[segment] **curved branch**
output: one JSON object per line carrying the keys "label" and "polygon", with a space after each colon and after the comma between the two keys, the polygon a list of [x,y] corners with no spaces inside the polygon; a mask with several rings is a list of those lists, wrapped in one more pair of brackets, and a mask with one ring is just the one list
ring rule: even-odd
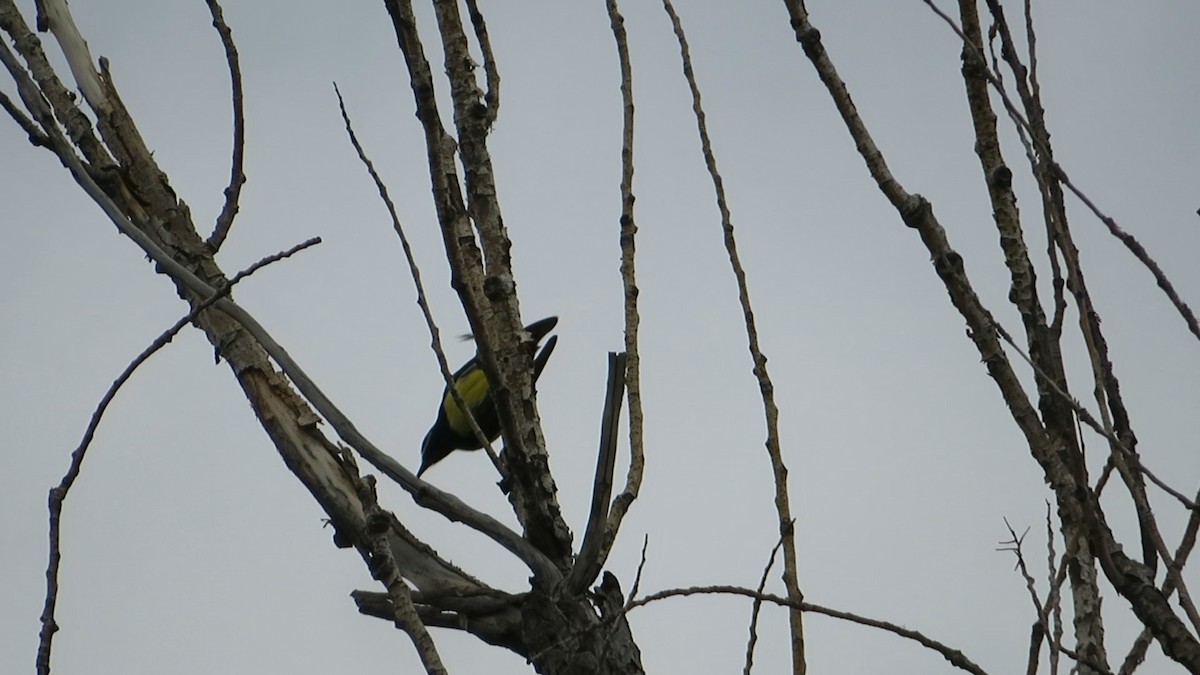
{"label": "curved branch", "polygon": [[806,602],[799,602],[771,594],[762,593],[747,588],[725,585],[706,586],[671,589],[650,594],[627,603],[623,609],[624,614],[636,608],[667,598],[700,595],[737,595],[794,609],[819,614],[865,626],[879,629],[916,642],[940,654],[955,667],[975,675],[988,675],[985,671],[960,651],[911,629],[889,622]]}
{"label": "curved branch", "polygon": [[59,630],[55,618],[58,586],[58,576],[61,563],[60,532],[59,526],[64,502],[81,471],[83,462],[103,415],[119,390],[129,379],[137,368],[161,348],[172,341],[179,331],[192,322],[205,310],[230,293],[234,285],[264,266],[288,257],[304,249],[320,243],[320,238],[312,238],[285,251],[263,258],[235,276],[228,283],[200,303],[157,338],[123,370],[102,397],[87,426],[79,446],[72,452],[69,466],[58,486],[50,490],[48,501],[49,515],[49,554],[46,572],[47,588],[43,611],[40,618],[41,628],[36,662],[38,675],[49,675],[53,634]]}
{"label": "curved branch", "polygon": [[206,242],[210,249],[214,252],[219,250],[230,230],[239,208],[240,191],[246,180],[243,170],[245,137],[244,130],[243,90],[238,54],[230,29],[224,19],[222,10],[217,0],[206,0],[213,18],[213,25],[217,30],[223,44],[230,73],[233,122],[232,152],[229,184],[225,191],[225,203],[217,219],[214,230]]}

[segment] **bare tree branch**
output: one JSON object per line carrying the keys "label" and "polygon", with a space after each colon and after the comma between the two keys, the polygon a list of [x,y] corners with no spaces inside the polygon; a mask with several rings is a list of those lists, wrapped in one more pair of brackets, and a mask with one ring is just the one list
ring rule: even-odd
{"label": "bare tree branch", "polygon": [[55,618],[58,589],[58,575],[61,564],[60,525],[63,506],[70,490],[80,474],[85,457],[103,416],[118,391],[130,378],[137,368],[161,348],[172,341],[179,331],[196,319],[200,313],[230,293],[234,285],[264,266],[290,256],[304,249],[320,243],[320,238],[313,238],[282,252],[263,258],[232,278],[228,284],[217,290],[157,338],[126,367],[103,395],[86,428],[79,446],[72,452],[69,466],[58,486],[50,490],[48,502],[49,508],[48,530],[49,552],[46,574],[47,588],[43,611],[40,618],[41,627],[37,657],[37,672],[41,675],[49,675],[53,636],[59,627]]}
{"label": "bare tree branch", "polygon": [[[752,609],[749,627],[749,635],[747,643],[745,662],[742,675],[751,675],[753,664],[753,658],[754,650],[758,640],[757,627],[758,620],[762,606],[761,598],[755,598],[752,604]],[[759,581],[756,591],[759,595],[764,593],[767,580],[778,553],[783,545],[784,540],[781,536],[772,549]]]}
{"label": "bare tree branch", "polygon": [[[1111,584],[1129,601],[1139,619],[1153,628],[1167,655],[1192,669],[1200,670],[1200,643],[1186,628],[1145,573],[1145,566],[1127,557],[1116,542],[1083,476],[1076,474],[1079,465],[1060,435],[1049,433],[1022,387],[995,334],[995,320],[982,304],[966,274],[962,257],[952,248],[927,199],[906,191],[892,174],[857,111],[841,77],[837,73],[803,4],[798,0],[785,0],[795,35],[825,85],[877,186],[897,211],[904,223],[918,232],[949,295],[952,303],[968,324],[969,334],[1014,420],[1024,434],[1032,455],[1041,466],[1049,483],[1053,485],[1068,545],[1077,547],[1076,559],[1085,563],[1094,554]],[[1102,636],[1094,633],[1086,636],[1089,652],[1084,654],[1086,663],[1104,664]],[[1095,594],[1077,595],[1076,618],[1098,613],[1099,604],[1090,605]],[[1094,588],[1096,575],[1073,563],[1068,569],[1087,575],[1076,579]]]}
{"label": "bare tree branch", "polygon": [[28,136],[30,143],[36,147],[49,147],[50,143],[49,139],[24,113],[15,103],[0,91],[0,105],[25,132]]}
{"label": "bare tree branch", "polygon": [[1050,622],[1051,637],[1049,655],[1050,671],[1051,675],[1057,675],[1059,666],[1059,655],[1061,651],[1064,632],[1064,627],[1062,613],[1061,590],[1066,578],[1067,559],[1065,555],[1059,560],[1055,550],[1055,531],[1052,518],[1053,511],[1051,503],[1047,499],[1045,520],[1047,541],[1047,579],[1049,588],[1045,605]]}
{"label": "bare tree branch", "polygon": [[[1102,213],[1089,198],[1070,181],[1061,165],[1051,161],[1047,166],[1051,174],[1078,198],[1099,219],[1104,223],[1111,233],[1118,238],[1153,275],[1156,282],[1168,297],[1192,333],[1200,340],[1200,325],[1191,309],[1178,295],[1170,281],[1137,240],[1118,226],[1115,220]],[[1031,129],[1029,123],[1017,108],[994,75],[985,69],[985,75],[991,83],[1011,115],[1027,129]],[[930,0],[922,0],[965,41],[966,37],[958,26]]]}
{"label": "bare tree branch", "polygon": [[366,508],[367,534],[370,541],[370,560],[372,576],[384,585],[393,610],[393,622],[409,636],[427,673],[431,675],[444,675],[448,674],[430,634],[418,615],[411,593],[389,545],[387,536],[390,531],[394,517],[378,506],[374,477],[369,476],[357,482],[357,491]]}
{"label": "bare tree branch", "polygon": [[51,132],[47,125],[56,126],[55,119],[62,124],[67,135],[82,153],[90,168],[98,172],[114,170],[115,163],[94,133],[90,120],[74,103],[74,95],[62,84],[50,64],[37,37],[32,33],[12,0],[2,0],[0,4],[0,29],[9,34],[16,50],[23,58],[28,68],[28,73],[13,59],[6,43],[0,51],[0,56],[17,85],[19,95],[30,114],[48,136]]}
{"label": "bare tree branch", "polygon": [[[495,404],[505,439],[504,462],[511,478],[509,499],[531,545],[553,561],[561,575],[571,564],[571,534],[561,513],[534,402],[532,375],[532,346],[522,329],[509,251],[511,244],[501,218],[487,144],[488,126],[457,4],[448,0],[435,0],[434,7],[451,87],[457,143],[441,125],[430,66],[424,54],[410,0],[385,0],[408,71],[419,118],[424,130],[436,209],[452,273],[451,285],[457,291],[477,341],[479,358],[489,381],[489,392]],[[465,200],[457,178],[456,148],[464,166]]]}
{"label": "bare tree branch", "polygon": [[639,607],[668,598],[698,595],[738,595],[782,606],[823,615],[882,630],[913,641],[940,654],[955,667],[975,675],[987,675],[985,671],[960,651],[927,637],[921,633],[893,623],[821,606],[808,602],[797,602],[776,595],[760,593],[746,588],[724,585],[705,586],[671,589],[649,594],[626,604],[623,611],[628,612]]}
{"label": "bare tree branch", "polygon": [[455,385],[453,372],[450,368],[440,340],[440,331],[433,318],[419,270],[413,252],[387,188],[362,147],[354,131],[340,91],[335,83],[333,84],[348,137],[357,154],[375,185],[392,221],[393,228],[399,238],[417,295],[417,301],[431,336],[431,345],[448,392],[464,415],[477,439],[503,480],[506,476],[506,472],[489,440]]}
{"label": "bare tree branch", "polygon": [[[341,411],[307,375],[291,357],[250,314],[227,298],[220,298],[214,305],[248,331],[335,430],[340,438],[380,470],[398,482],[422,504],[434,509],[451,520],[468,522],[528,563],[536,574],[547,574],[558,577],[551,564],[524,539],[492,517],[472,509],[460,500],[420,480],[367,440]],[[33,109],[36,119],[49,135],[54,150],[80,186],[99,206],[120,231],[132,240],[184,289],[201,298],[214,294],[215,290],[167,253],[149,236],[131,222],[121,209],[94,180],[53,123],[44,105]],[[28,106],[41,100],[34,85],[23,70],[13,68],[6,63],[22,91],[35,93],[33,97],[22,96]],[[113,133],[134,132],[129,128],[132,122],[125,114],[117,99],[106,99],[110,109],[118,110],[121,119],[113,124]],[[7,20],[6,10],[12,0],[0,0],[0,20]],[[129,150],[136,141],[133,137],[123,147]],[[147,158],[151,155],[142,148],[139,157]],[[8,50],[0,50],[1,59]],[[351,517],[351,511],[341,517]]]}
{"label": "bare tree branch", "polygon": [[243,169],[245,140],[242,80],[237,49],[232,37],[232,32],[224,19],[221,7],[217,0],[206,0],[213,18],[213,25],[220,37],[224,48],[230,73],[231,89],[231,98],[233,110],[233,142],[229,184],[225,191],[225,203],[217,219],[214,230],[206,242],[213,251],[219,250],[228,234],[239,208],[240,191],[246,180]]}
{"label": "bare tree branch", "polygon": [[622,106],[621,195],[620,236],[621,261],[620,266],[624,299],[625,352],[627,356],[626,383],[629,423],[630,463],[622,491],[613,500],[609,513],[604,540],[598,556],[598,560],[606,560],[625,516],[639,494],[643,476],[645,458],[643,442],[643,412],[641,402],[640,358],[638,333],[640,322],[638,299],[639,291],[636,280],[636,239],[637,227],[634,214],[633,176],[634,172],[634,109],[632,85],[632,71],[624,22],[615,0],[606,0],[606,7],[617,50],[621,83]]}
{"label": "bare tree branch", "polygon": [[[1035,379],[1038,394],[1037,403],[1045,431],[1052,446],[1059,448],[1059,457],[1079,481],[1086,483],[1087,469],[1076,423],[1067,404],[1054,391],[1066,391],[1069,387],[1061,351],[1060,332],[1050,330],[1037,292],[1036,275],[1028,254],[1012,184],[1012,171],[1004,162],[994,113],[988,93],[990,82],[1003,86],[998,76],[989,82],[976,0],[958,0],[963,39],[961,53],[963,80],[975,130],[976,148],[989,190],[993,214],[1012,279],[1009,299],[1020,312],[1030,359],[1042,376]],[[1092,661],[1106,663],[1103,622],[1093,550],[1078,533],[1083,524],[1068,518],[1063,521],[1066,553],[1072,560],[1070,568],[1076,640],[1080,650]],[[1024,70],[1014,72],[1018,88],[1024,87]],[[1011,43],[1004,41],[1002,55],[1012,57]],[[1032,135],[1038,141],[1038,129],[1035,125]]]}
{"label": "bare tree branch", "polygon": [[495,124],[500,105],[500,77],[484,18],[478,7],[477,0],[466,0],[469,18],[482,53],[487,87],[484,97],[486,107],[485,122],[489,127]]}
{"label": "bare tree branch", "polygon": [[[1174,555],[1174,564],[1181,570],[1194,548],[1200,526],[1200,510],[1192,510],[1183,535]],[[1120,675],[1131,675],[1137,667],[1143,662],[1147,650],[1154,637],[1149,627],[1146,627],[1135,640],[1122,664],[1119,671]],[[1162,593],[1169,598],[1176,590],[1174,577],[1169,574],[1162,586]],[[1200,503],[1200,491],[1193,501]]]}
{"label": "bare tree branch", "polygon": [[1028,533],[1028,529],[1019,537],[1005,518],[1005,524],[1010,534],[1011,539],[1000,544],[1004,547],[997,550],[1014,552],[1016,560],[1016,566],[1024,580],[1039,621],[1046,621],[1045,607],[1038,597],[1034,579],[1030,573],[1023,557],[1022,546],[1025,535]]}
{"label": "bare tree branch", "polygon": [[[731,214],[709,135],[699,89],[694,73],[685,34],[679,18],[669,0],[663,0],[664,7],[670,18],[679,44],[684,75],[689,87],[705,164],[711,178],[721,221],[724,243],[737,286],[754,374],[758,384],[764,413],[767,436],[765,445],[773,476],[776,517],[782,542],[784,564],[783,579],[789,599],[802,602],[804,596],[799,587],[794,529],[787,478],[788,470],[783,458],[778,427],[779,411],[775,398],[774,385],[768,371],[767,359],[760,346],[757,326],[751,302],[746,272],[739,257]],[[793,670],[796,675],[803,675],[807,671],[802,612],[794,610],[789,613],[789,622]]]}
{"label": "bare tree branch", "polygon": [[567,579],[567,588],[576,593],[582,592],[598,575],[605,561],[600,558],[604,545],[608,519],[608,510],[613,484],[615,461],[619,431],[620,412],[624,394],[627,359],[624,353],[609,353],[606,395],[602,415],[600,440],[588,519],[579,554]]}
{"label": "bare tree branch", "polygon": [[[1115,455],[1123,454],[1125,458],[1133,463],[1134,467],[1186,508],[1193,511],[1200,511],[1200,505],[1167,484],[1143,464],[1116,434],[1113,430],[1100,422],[1080,403],[1068,393],[1052,384],[1051,388],[1054,394],[1062,398],[1076,414],[1079,420],[1109,441]],[[996,323],[997,334],[1016,351],[1021,358],[1034,370],[1036,375],[1043,380],[1049,380],[1043,372],[1000,325]]]}

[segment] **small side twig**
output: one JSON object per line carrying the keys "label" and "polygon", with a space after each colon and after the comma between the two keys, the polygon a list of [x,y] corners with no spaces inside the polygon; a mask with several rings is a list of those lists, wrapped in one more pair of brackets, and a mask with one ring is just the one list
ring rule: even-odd
{"label": "small side twig", "polygon": [[1017,345],[1004,328],[997,323],[994,326],[999,336],[1020,355],[1023,360],[1032,367],[1040,378],[1059,396],[1070,405],[1081,421],[1110,442],[1115,449],[1121,451],[1127,461],[1131,461],[1136,469],[1141,472],[1162,490],[1174,498],[1187,509],[1194,511],[1200,510],[1200,505],[1168,485],[1142,463],[1136,455],[1130,451],[1111,429],[1104,426],[1081,404],[1067,393],[1063,391],[1039,369],[1021,347]]}
{"label": "small side twig", "polygon": [[[744,675],[750,675],[752,670],[754,650],[758,640],[757,624],[763,601],[759,598],[755,598],[752,604],[752,611],[749,626],[749,634],[746,652],[745,663],[743,671]],[[783,545],[784,539],[780,537],[772,549],[767,562],[763,570],[756,592],[762,595],[771,570],[774,566],[777,555]]]}
{"label": "small side twig", "polygon": [[1032,14],[1031,0],[1024,0],[1024,14],[1026,33],[1026,39],[1028,50],[1028,62],[1029,80],[1031,92],[1036,98],[1040,99],[1040,85],[1038,75],[1038,62],[1036,45],[1037,41]]}
{"label": "small side twig", "polygon": [[1028,528],[1018,537],[1006,517],[1004,522],[1011,536],[1010,540],[1001,542],[1002,547],[996,550],[1012,552],[1016,558],[1016,569],[1020,571],[1030,595],[1039,621],[1045,621],[1045,608],[1037,594],[1035,580],[1029,571],[1023,556],[1022,546],[1024,538],[1028,532]]}
{"label": "small side twig", "polygon": [[51,147],[50,139],[38,128],[36,124],[17,107],[15,103],[0,91],[0,105],[25,132],[28,136],[30,143],[36,147]]}
{"label": "small side twig", "polygon": [[1061,589],[1066,577],[1066,556],[1059,563],[1055,548],[1055,529],[1053,523],[1051,502],[1046,500],[1047,568],[1049,589],[1045,605],[1050,623],[1047,627],[1051,634],[1049,654],[1050,675],[1057,675],[1059,662],[1059,649],[1062,644],[1064,629],[1062,617]]}
{"label": "small side twig", "polygon": [[1074,185],[1060,165],[1056,163],[1051,166],[1058,181],[1064,186],[1102,222],[1113,236],[1123,243],[1126,247],[1151,273],[1158,285],[1184,320],[1190,332],[1200,340],[1200,323],[1188,304],[1180,297],[1165,273],[1158,264],[1149,254],[1137,238],[1120,227],[1116,220],[1102,212],[1089,197]]}
{"label": "small side twig", "polygon": [[737,595],[807,612],[815,613],[882,630],[913,641],[940,654],[955,667],[975,675],[987,675],[985,671],[960,651],[915,631],[896,624],[830,608],[803,601],[794,601],[772,594],[761,593],[742,587],[723,585],[669,589],[644,596],[627,604],[624,609],[626,613],[635,608],[672,597],[684,597],[696,595]]}
{"label": "small side twig", "polygon": [[196,319],[205,310],[230,293],[234,285],[263,267],[321,242],[320,238],[312,238],[285,251],[263,258],[232,278],[229,283],[198,304],[187,314],[158,337],[127,366],[107,390],[93,413],[78,447],[72,452],[69,467],[58,485],[50,490],[48,502],[49,512],[49,556],[46,573],[47,587],[43,611],[40,618],[41,627],[37,657],[37,672],[41,675],[49,675],[53,635],[60,629],[55,618],[58,587],[58,576],[61,565],[60,522],[65,499],[81,472],[82,464],[103,416],[119,390],[130,378],[137,368],[168,343],[186,326]]}
{"label": "small side twig", "polygon": [[[766,449],[773,477],[776,517],[783,548],[783,580],[788,597],[800,602],[803,598],[798,579],[796,549],[787,475],[788,471],[783,459],[778,423],[779,412],[774,393],[775,389],[767,365],[767,358],[761,348],[745,269],[740,260],[731,213],[709,134],[700,91],[693,68],[686,36],[681,21],[670,0],[663,0],[663,6],[671,21],[679,46],[683,72],[692,97],[692,107],[700,139],[703,158],[711,179],[720,217],[723,239],[730,265],[735,277],[752,366],[752,372],[758,384],[766,430]],[[806,672],[803,621],[799,610],[789,613],[789,623],[793,669],[799,675]]]}
{"label": "small side twig", "polygon": [[220,249],[231,228],[239,208],[239,201],[241,189],[247,179],[244,173],[244,149],[245,143],[244,124],[243,89],[238,54],[231,30],[225,21],[221,7],[217,0],[206,0],[216,29],[223,44],[230,73],[233,116],[233,143],[229,185],[224,191],[225,203],[217,219],[213,232],[205,243],[214,252]]}
{"label": "small side twig", "polygon": [[372,179],[387,210],[402,247],[417,295],[417,301],[431,335],[431,345],[448,391],[465,415],[476,437],[503,481],[507,474],[497,454],[458,390],[454,385],[453,372],[450,368],[440,338],[440,331],[433,318],[416,260],[400,219],[386,186],[358,139],[351,122],[338,86],[333,84],[348,137],[358,156]]}
{"label": "small side twig", "polygon": [[643,540],[643,545],[641,549],[639,564],[635,573],[635,576],[629,594],[630,603],[636,596],[639,589],[645,565],[647,561],[648,543],[648,535],[644,535]]}
{"label": "small side twig", "polygon": [[500,77],[484,18],[478,7],[477,0],[467,0],[468,16],[482,53],[486,82],[486,88],[484,99],[486,108],[485,115],[486,124],[489,128],[495,123],[500,105]]}

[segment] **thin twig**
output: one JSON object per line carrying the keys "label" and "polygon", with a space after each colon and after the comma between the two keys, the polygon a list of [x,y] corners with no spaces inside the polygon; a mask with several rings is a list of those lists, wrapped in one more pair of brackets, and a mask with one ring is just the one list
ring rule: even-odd
{"label": "thin twig", "polygon": [[[752,670],[754,650],[758,640],[757,624],[763,601],[759,598],[755,598],[752,604],[752,609],[749,627],[749,634],[746,652],[745,663],[743,671],[744,675],[750,675]],[[763,570],[756,592],[762,594],[765,590],[765,586],[771,570],[774,565],[777,555],[783,545],[784,539],[780,536],[770,553],[769,558]]]}
{"label": "thin twig", "polygon": [[478,7],[477,0],[466,0],[469,18],[482,53],[486,80],[486,88],[484,99],[486,108],[485,112],[486,124],[490,127],[495,123],[500,105],[500,77],[484,18]]}
{"label": "thin twig", "polygon": [[0,91],[0,105],[26,133],[31,144],[37,147],[50,147],[50,143],[49,139],[41,130],[37,128],[37,125],[18,108],[15,103]]}
{"label": "thin twig", "polygon": [[[735,277],[753,371],[759,388],[766,427],[766,448],[774,485],[774,506],[783,549],[783,581],[789,598],[798,601],[804,599],[798,581],[794,520],[791,510],[786,464],[783,459],[778,425],[779,413],[765,355],[761,348],[745,269],[740,260],[730,209],[708,131],[700,90],[696,79],[684,30],[680,18],[669,0],[663,0],[664,8],[670,18],[679,46],[683,72],[692,97],[692,107],[701,143],[702,155],[713,185],[728,260]],[[803,621],[800,611],[791,611],[789,621],[793,670],[798,675],[806,673]]]}
{"label": "thin twig", "polygon": [[643,536],[643,545],[641,549],[639,562],[629,594],[629,602],[632,602],[636,596],[640,586],[645,565],[647,561],[648,545],[648,534]]}
{"label": "thin twig", "polygon": [[492,445],[456,386],[440,338],[440,331],[433,318],[417,264],[412,249],[387,188],[359,141],[354,131],[340,91],[334,82],[334,87],[347,134],[352,145],[375,185],[392,221],[393,227],[400,241],[417,295],[417,302],[431,336],[431,344],[448,393],[465,416],[473,432],[503,481],[507,474]]}
{"label": "thin twig", "polygon": [[218,251],[228,234],[239,209],[239,201],[241,189],[246,180],[244,172],[244,151],[245,141],[244,128],[243,89],[238,54],[230,29],[225,20],[218,0],[206,0],[213,19],[213,25],[221,39],[230,73],[232,106],[233,110],[233,143],[229,185],[224,191],[225,202],[216,222],[214,230],[206,243],[213,252]]}
{"label": "thin twig", "polygon": [[627,612],[639,607],[668,598],[698,595],[737,595],[807,612],[819,614],[882,630],[913,641],[940,654],[955,667],[977,675],[987,675],[985,671],[960,651],[941,642],[927,637],[921,633],[893,623],[821,606],[808,602],[796,602],[776,595],[757,592],[748,588],[724,585],[669,589],[644,596],[627,604],[623,610]]}
{"label": "thin twig", "polygon": [[1038,62],[1036,45],[1037,41],[1032,14],[1032,5],[1031,0],[1024,0],[1024,17],[1026,32],[1026,39],[1028,51],[1028,59],[1029,81],[1032,95],[1040,101],[1040,85],[1038,77]]}
{"label": "thin twig", "polygon": [[69,467],[58,485],[49,491],[49,558],[46,572],[47,590],[43,611],[40,620],[42,625],[37,656],[37,672],[41,675],[48,675],[50,671],[50,660],[53,636],[59,627],[55,619],[59,570],[61,565],[60,524],[63,505],[68,494],[81,472],[82,464],[102,418],[118,391],[141,365],[176,336],[178,332],[195,320],[202,312],[230,293],[234,285],[263,267],[319,243],[320,238],[312,238],[285,251],[263,258],[235,276],[224,286],[199,303],[187,314],[158,337],[127,366],[106,391],[92,415],[78,447],[72,452]]}
{"label": "thin twig", "polygon": [[1050,674],[1057,675],[1059,664],[1059,654],[1064,634],[1064,627],[1062,616],[1061,590],[1066,578],[1067,558],[1064,554],[1059,562],[1055,549],[1055,529],[1053,525],[1051,502],[1046,500],[1047,566],[1049,588],[1045,605],[1050,621],[1051,640],[1049,652]]}
{"label": "thin twig", "polygon": [[1099,423],[1084,406],[1067,393],[1063,391],[1034,363],[1024,351],[997,322],[994,326],[998,335],[1017,352],[1021,357],[1053,391],[1071,406],[1081,421],[1109,441],[1115,450],[1123,452],[1125,457],[1133,461],[1135,467],[1165,492],[1173,497],[1185,507],[1194,511],[1200,510],[1200,505],[1165,483],[1146,467],[1123,443],[1112,430]]}
{"label": "thin twig", "polygon": [[1103,213],[1069,178],[1061,166],[1056,163],[1051,166],[1058,180],[1069,190],[1107,227],[1110,233],[1124,244],[1130,251],[1152,274],[1157,284],[1167,296],[1185,322],[1191,333],[1200,339],[1200,323],[1191,309],[1180,297],[1165,273],[1137,239],[1119,226],[1115,219]]}
{"label": "thin twig", "polygon": [[1013,552],[1016,558],[1016,566],[1025,581],[1039,621],[1045,621],[1045,608],[1037,594],[1034,578],[1030,573],[1023,557],[1022,546],[1024,537],[1028,533],[1028,529],[1018,537],[1005,517],[1004,522],[1011,536],[1009,541],[1001,542],[1002,548],[997,550]]}

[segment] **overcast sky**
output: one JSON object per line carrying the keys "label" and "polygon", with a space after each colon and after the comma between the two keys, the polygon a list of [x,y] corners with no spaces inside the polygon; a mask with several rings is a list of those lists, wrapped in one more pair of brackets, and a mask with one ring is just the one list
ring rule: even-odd
{"label": "overcast sky", "polygon": [[[789,26],[783,3],[679,0],[776,390],[798,531],[801,583],[808,601],[903,624],[960,649],[993,674],[1022,671],[1033,610],[1010,553],[996,551],[1009,523],[1028,534],[1027,553],[1045,594],[1045,501],[1051,495],[928,261],[928,254],[874,187]],[[281,462],[229,373],[197,330],[187,331],[145,365],[112,405],[66,507],[55,672],[144,674],[414,672],[420,668],[408,640],[388,623],[358,616],[348,592],[374,586],[357,554],[333,547],[320,510]],[[239,219],[218,259],[227,274],[315,235],[323,244],[259,273],[236,294],[375,443],[414,469],[442,387],[396,236],[343,131],[330,82],[338,82],[362,140],[393,192],[445,335],[467,330],[451,288],[431,201],[423,137],[383,3],[254,2],[224,8],[240,50],[246,93],[248,178]],[[648,537],[642,591],[703,584],[755,585],[777,536],[762,414],[721,231],[669,22],[658,3],[625,1],[637,105],[635,158],[647,465],[644,484],[607,567],[629,588]],[[578,536],[586,519],[607,352],[622,347],[618,241],[620,114],[616,53],[603,2],[482,2],[502,76],[502,109],[490,144],[525,318],[560,315],[558,348],[540,383],[540,411],[565,514]],[[5,416],[5,470],[0,471],[1,673],[32,672],[44,586],[47,490],[58,482],[100,396],[128,362],[186,310],[168,281],[89,202],[50,153],[31,147],[15,124],[0,121],[0,279],[0,408]],[[1199,8],[1190,2],[1129,3],[1035,2],[1042,87],[1058,159],[1079,186],[1148,248],[1192,307],[1200,307],[1200,145]],[[997,319],[1019,333],[966,113],[956,37],[921,1],[810,0],[811,17],[899,181],[928,198]],[[217,214],[228,175],[230,119],[226,62],[202,1],[115,0],[72,7],[94,55],[109,58],[118,88],[163,169],[205,233]],[[1186,494],[1197,489],[1200,347],[1144,269],[1073,201],[1072,225],[1146,464]],[[694,597],[648,605],[629,617],[649,673],[740,673],[750,607],[745,599]],[[806,617],[810,673],[948,673],[942,657],[892,635],[816,616]],[[385,505],[442,553],[487,582],[518,592],[528,571],[490,541],[418,509],[401,490],[384,488]],[[507,522],[515,522],[484,456],[456,453],[425,477]],[[452,673],[529,673],[522,659],[451,631],[433,633]],[[785,672],[788,662],[785,612],[763,611],[757,672]],[[1111,592],[1104,605],[1110,659],[1119,664],[1134,634],[1126,603]],[[1127,499],[1110,485],[1111,523],[1129,552],[1139,550]],[[1045,251],[1037,197],[1021,179],[1024,225],[1034,252]],[[1179,507],[1152,488],[1168,546],[1178,543],[1185,517]],[[1086,362],[1076,338],[1068,357],[1077,396],[1093,406]],[[1176,671],[1154,645],[1145,674]],[[1102,442],[1085,433],[1094,473],[1103,461]],[[1005,156],[1019,174],[1025,162],[1017,144]],[[454,343],[448,358],[465,361],[471,346]],[[1050,270],[1037,258],[1043,291]]]}

